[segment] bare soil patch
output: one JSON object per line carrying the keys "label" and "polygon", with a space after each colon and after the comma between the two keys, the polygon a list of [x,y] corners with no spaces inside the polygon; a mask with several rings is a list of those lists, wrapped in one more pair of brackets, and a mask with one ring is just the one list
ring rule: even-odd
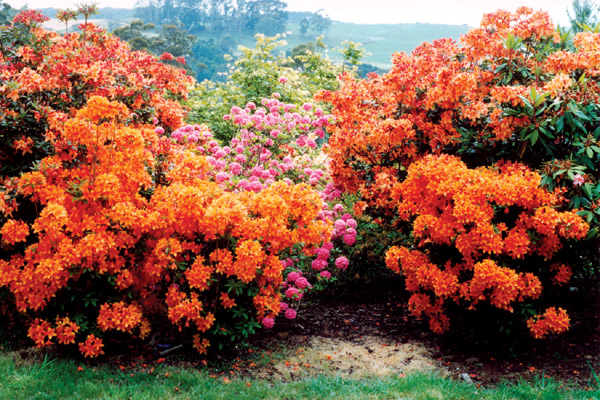
{"label": "bare soil patch", "polygon": [[445,336],[438,336],[430,332],[425,322],[417,320],[409,314],[404,305],[401,294],[383,291],[330,296],[304,307],[296,320],[280,320],[272,330],[263,332],[252,339],[254,345],[263,349],[285,349],[283,359],[275,360],[260,368],[248,371],[256,377],[289,380],[322,374],[332,374],[347,377],[359,377],[367,375],[401,375],[417,370],[434,371],[456,379],[468,379],[479,385],[496,384],[504,380],[514,381],[520,378],[528,379],[540,374],[567,382],[575,382],[585,388],[594,382],[593,371],[600,376],[600,310],[597,290],[585,295],[577,295],[568,300],[568,310],[572,320],[572,328],[566,333],[537,341],[526,334],[517,335],[508,342],[498,342],[494,337],[479,341],[463,331],[456,330]]}

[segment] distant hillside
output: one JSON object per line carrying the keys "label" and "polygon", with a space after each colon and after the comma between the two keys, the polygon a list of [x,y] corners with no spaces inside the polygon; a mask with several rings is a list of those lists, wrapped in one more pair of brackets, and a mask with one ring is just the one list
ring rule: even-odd
{"label": "distant hillside", "polygon": [[[343,41],[360,42],[370,54],[362,61],[383,69],[389,69],[391,65],[391,57],[394,52],[410,52],[423,42],[443,38],[451,38],[458,40],[461,34],[465,33],[471,28],[465,25],[445,25],[421,23],[409,24],[358,24],[333,21],[330,27],[324,35],[324,41],[330,49],[335,48],[340,48]],[[135,10],[127,9],[102,8],[100,14],[91,18],[102,20],[96,22],[111,29],[135,19]],[[315,40],[314,34],[301,35],[299,22],[302,18],[310,16],[311,13],[294,12],[289,14],[289,20],[286,31],[291,32],[285,39],[288,43],[287,50],[306,42]],[[220,39],[211,36],[210,32],[193,32],[200,39]],[[254,38],[249,36],[241,39],[241,43],[248,47],[254,47]],[[41,11],[51,17],[55,17],[56,9],[48,8]],[[46,26],[59,30],[65,29],[56,20],[53,24],[50,23]],[[335,59],[336,53],[330,53],[330,57]]]}
{"label": "distant hillside", "polygon": [[[389,69],[391,65],[391,57],[393,53],[398,52],[410,53],[419,45],[424,42],[442,38],[451,38],[458,40],[461,34],[465,34],[471,28],[465,25],[445,25],[416,23],[412,24],[379,24],[375,25],[344,23],[334,21],[325,36],[324,42],[331,47],[340,47],[340,43],[347,40],[354,42],[360,42],[371,55],[367,56],[363,61],[383,69]],[[315,39],[308,36],[299,35],[299,25],[289,24],[287,29],[293,33],[286,37],[289,47],[293,47],[301,43]]]}

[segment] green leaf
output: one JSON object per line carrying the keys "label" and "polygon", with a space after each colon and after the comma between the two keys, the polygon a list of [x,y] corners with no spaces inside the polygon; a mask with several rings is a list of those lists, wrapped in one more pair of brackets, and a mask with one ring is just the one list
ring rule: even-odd
{"label": "green leaf", "polygon": [[568,103],[568,107],[575,116],[585,121],[590,121],[589,117],[582,112],[573,102]]}
{"label": "green leaf", "polygon": [[533,131],[530,136],[532,146],[533,145],[537,142],[539,136],[539,132],[537,129]]}
{"label": "green leaf", "polygon": [[586,154],[589,158],[593,158],[594,157],[594,153],[592,149],[589,147],[587,147],[586,150]]}
{"label": "green leaf", "polygon": [[589,230],[587,236],[586,235],[586,240],[588,240],[592,239],[597,236],[598,232],[598,228],[595,227],[595,228]]}
{"label": "green leaf", "polygon": [[592,191],[591,184],[589,183],[587,183],[582,186],[582,188],[584,193],[587,197],[591,199],[593,197],[592,195]]}

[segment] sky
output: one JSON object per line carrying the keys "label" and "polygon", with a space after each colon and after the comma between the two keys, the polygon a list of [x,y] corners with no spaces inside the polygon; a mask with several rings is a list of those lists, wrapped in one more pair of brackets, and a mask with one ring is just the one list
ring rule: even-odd
{"label": "sky", "polygon": [[[428,23],[477,26],[483,14],[494,11],[500,8],[511,11],[515,10],[520,6],[527,6],[535,10],[544,10],[549,12],[554,22],[563,25],[568,25],[567,8],[571,6],[572,0],[504,0],[500,1],[472,0],[300,0],[284,0],[288,5],[288,11],[314,11],[323,10],[323,15],[328,15],[331,19],[343,22],[366,23]],[[100,7],[131,8],[135,5],[136,0],[2,0],[16,9],[26,5],[30,8],[54,7],[61,8],[73,7],[77,3],[98,3]]]}

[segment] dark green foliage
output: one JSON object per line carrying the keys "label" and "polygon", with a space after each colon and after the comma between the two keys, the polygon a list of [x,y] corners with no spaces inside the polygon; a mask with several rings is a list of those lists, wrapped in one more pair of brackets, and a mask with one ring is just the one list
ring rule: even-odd
{"label": "dark green foliage", "polygon": [[9,24],[16,13],[16,9],[15,11],[9,4],[0,2],[0,25],[4,25]]}

